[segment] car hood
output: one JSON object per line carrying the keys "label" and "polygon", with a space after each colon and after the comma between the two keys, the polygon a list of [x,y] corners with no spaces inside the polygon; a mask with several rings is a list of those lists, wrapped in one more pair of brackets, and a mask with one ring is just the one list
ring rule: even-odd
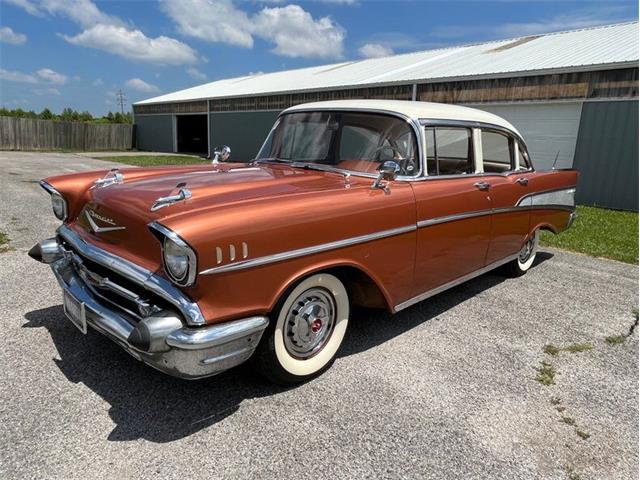
{"label": "car hood", "polygon": [[[213,231],[216,225],[216,213],[230,206],[236,207],[284,196],[304,195],[344,188],[345,180],[340,174],[294,168],[284,165],[263,164],[259,166],[237,165],[215,167],[166,169],[151,176],[133,176],[136,170],[124,171],[124,182],[103,187],[93,187],[90,192],[90,199],[78,216],[76,226],[95,243],[100,243],[103,247],[150,267],[160,266],[160,254],[157,241],[148,229],[148,224],[155,221],[172,228],[188,241],[188,232],[177,225],[188,225],[189,216],[197,213],[210,212],[210,227]],[[190,191],[191,197],[152,211],[152,207],[158,198],[176,195],[182,187]]]}

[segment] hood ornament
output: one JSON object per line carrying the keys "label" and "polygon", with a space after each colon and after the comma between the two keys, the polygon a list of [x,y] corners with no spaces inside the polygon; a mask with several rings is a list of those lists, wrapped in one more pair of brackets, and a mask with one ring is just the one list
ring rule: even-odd
{"label": "hood ornament", "polygon": [[120,172],[118,168],[114,168],[109,171],[103,178],[99,179],[94,182],[93,187],[99,188],[102,187],[106,187],[115,184],[120,184],[124,182],[124,175]]}
{"label": "hood ornament", "polygon": [[[85,209],[84,213],[90,227],[94,233],[105,233],[107,232],[124,230],[127,228],[122,226],[117,226],[113,220],[109,218],[100,215],[94,211],[90,209]],[[108,224],[113,226],[105,227],[101,227],[95,222],[94,218],[104,223]]]}
{"label": "hood ornament", "polygon": [[191,191],[186,188],[186,183],[180,183],[175,187],[179,189],[177,194],[156,199],[152,206],[150,210],[153,212],[165,207],[173,204],[177,202],[190,199],[192,195]]}

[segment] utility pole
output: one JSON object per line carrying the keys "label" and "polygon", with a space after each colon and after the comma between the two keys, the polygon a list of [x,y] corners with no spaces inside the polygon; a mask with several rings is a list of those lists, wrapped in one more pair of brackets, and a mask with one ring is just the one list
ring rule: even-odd
{"label": "utility pole", "polygon": [[124,93],[123,93],[121,89],[119,89],[116,95],[117,101],[119,105],[121,110],[121,114],[124,115],[124,106],[126,101],[126,97]]}

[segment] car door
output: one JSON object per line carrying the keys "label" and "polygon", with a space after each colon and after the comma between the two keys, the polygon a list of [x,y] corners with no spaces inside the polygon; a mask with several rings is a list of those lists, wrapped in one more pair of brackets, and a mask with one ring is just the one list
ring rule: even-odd
{"label": "car door", "polygon": [[430,126],[425,129],[425,140],[428,176],[424,181],[412,183],[416,200],[417,220],[417,237],[416,260],[414,276],[417,294],[430,291],[443,286],[483,267],[491,233],[491,200],[487,192],[481,188],[476,172],[473,135],[472,128],[438,126]]}
{"label": "car door", "polygon": [[487,184],[487,191],[491,199],[492,216],[491,227],[491,238],[486,259],[487,264],[495,263],[519,252],[530,232],[530,209],[519,205],[519,200],[530,193],[529,182],[533,175],[528,162],[528,157],[516,138],[504,131],[482,128],[480,132],[481,141],[482,169],[485,174],[482,181]]}

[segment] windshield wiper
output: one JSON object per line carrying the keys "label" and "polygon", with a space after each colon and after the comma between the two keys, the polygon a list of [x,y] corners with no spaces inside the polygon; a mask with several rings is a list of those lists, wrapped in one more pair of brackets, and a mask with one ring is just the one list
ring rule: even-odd
{"label": "windshield wiper", "polygon": [[336,167],[331,166],[322,164],[309,163],[305,162],[294,162],[289,165],[295,168],[302,168],[321,171],[328,172],[337,173],[347,178],[352,174]]}
{"label": "windshield wiper", "polygon": [[277,158],[261,158],[263,159],[258,159],[251,162],[252,164],[269,163],[289,164],[293,163],[290,161]]}

